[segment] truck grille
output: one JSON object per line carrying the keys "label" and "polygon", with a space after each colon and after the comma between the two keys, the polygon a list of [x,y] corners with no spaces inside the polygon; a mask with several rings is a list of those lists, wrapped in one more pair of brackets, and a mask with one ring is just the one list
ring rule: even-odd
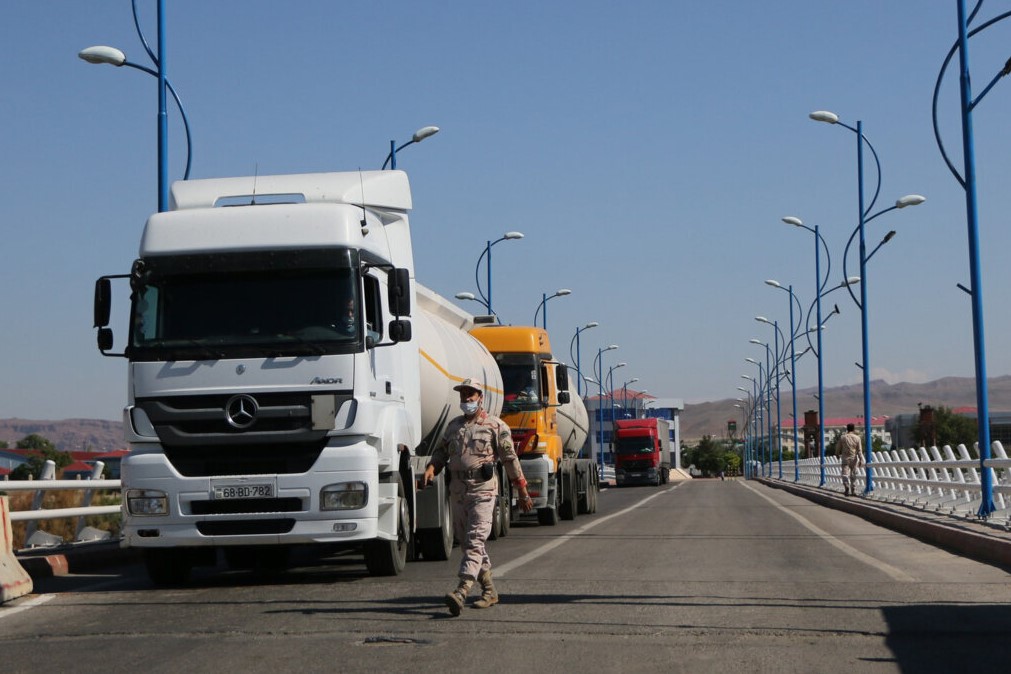
{"label": "truck grille", "polygon": [[189,504],[193,515],[209,515],[232,514],[262,513],[299,512],[306,510],[300,498],[277,498],[243,499],[194,501]]}
{"label": "truck grille", "polygon": [[312,429],[312,395],[336,395],[338,406],[351,397],[348,392],[315,391],[298,393],[261,393],[244,395],[242,427],[236,427],[236,397],[230,394],[201,396],[178,396],[137,400],[136,405],[145,412],[153,425],[169,461],[184,476],[279,474],[303,473],[309,470],[326,444],[327,431]]}
{"label": "truck grille", "polygon": [[637,460],[633,461],[629,461],[621,462],[620,467],[627,471],[645,471],[654,467],[652,460]]}

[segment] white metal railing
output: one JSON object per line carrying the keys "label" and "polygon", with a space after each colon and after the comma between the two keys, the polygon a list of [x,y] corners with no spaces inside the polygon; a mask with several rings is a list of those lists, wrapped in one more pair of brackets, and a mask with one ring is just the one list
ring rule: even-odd
{"label": "white metal railing", "polygon": [[[117,479],[100,479],[104,466],[103,461],[96,462],[91,477],[86,479],[55,480],[55,463],[49,459],[45,464],[41,478],[37,480],[0,480],[0,492],[8,493],[22,491],[35,492],[30,510],[10,511],[11,522],[27,521],[26,545],[30,547],[59,545],[64,542],[62,538],[37,530],[38,521],[68,518],[77,518],[76,541],[106,540],[109,534],[84,526],[85,516],[120,514],[122,505],[91,506],[96,491],[120,491],[122,482]],[[42,508],[44,493],[53,490],[66,490],[83,491],[80,506],[64,508]]]}
{"label": "white metal railing", "polygon": [[[864,496],[876,500],[903,504],[917,508],[962,517],[976,517],[981,501],[980,460],[972,458],[964,445],[960,444],[953,450],[950,446],[893,450],[872,453],[871,469],[874,491]],[[984,462],[985,470],[990,470],[995,511],[991,517],[992,522],[1011,527],[1011,462],[1000,442],[995,440],[992,444],[992,458]],[[825,489],[843,492],[841,463],[837,456],[827,456],[825,460]],[[818,457],[798,461],[799,483],[819,486],[821,471]],[[783,480],[794,482],[794,462],[783,461]],[[866,486],[865,471],[861,468],[855,476],[855,485],[862,490]],[[778,475],[778,461],[764,466],[767,475]]]}

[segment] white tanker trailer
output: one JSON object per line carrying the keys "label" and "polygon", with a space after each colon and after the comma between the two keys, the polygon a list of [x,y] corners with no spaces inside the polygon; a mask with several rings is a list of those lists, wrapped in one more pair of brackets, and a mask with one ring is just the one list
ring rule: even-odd
{"label": "white tanker trailer", "polygon": [[[372,575],[398,575],[416,545],[425,558],[448,558],[452,536],[445,482],[416,493],[416,477],[445,426],[458,412],[458,396],[451,387],[466,377],[484,377],[490,411],[497,414],[502,404],[500,373],[488,351],[469,335],[470,316],[415,282],[408,213],[412,203],[407,176],[397,170],[181,181],[173,184],[171,210],[149,217],[131,273],[100,278],[96,285],[95,316],[100,351],[128,360],[128,403],[123,415],[131,453],[121,462],[124,503],[123,546],[144,549],[149,575],[159,584],[183,582],[194,563],[214,562],[220,549],[230,564],[281,564],[292,545],[360,545]],[[125,349],[115,354],[109,321],[113,280],[130,287],[130,325]]]}

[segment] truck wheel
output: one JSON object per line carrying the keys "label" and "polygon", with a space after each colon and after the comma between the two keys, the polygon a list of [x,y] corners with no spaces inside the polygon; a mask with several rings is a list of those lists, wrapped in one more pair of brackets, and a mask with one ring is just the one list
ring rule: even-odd
{"label": "truck wheel", "polygon": [[599,490],[599,474],[595,465],[591,470],[590,477],[590,483],[588,487],[588,491],[590,495],[589,499],[591,503],[589,513],[596,513],[598,508]]}
{"label": "truck wheel", "polygon": [[401,480],[398,475],[397,480],[397,497],[399,505],[396,540],[390,541],[378,539],[366,542],[364,549],[365,563],[370,574],[374,576],[395,576],[400,574],[405,568],[411,541],[410,536],[411,532],[410,515]]}
{"label": "truck wheel", "polygon": [[489,533],[488,540],[497,540],[501,535],[501,522],[502,518],[501,514],[503,498],[497,494],[495,500],[490,531]]}
{"label": "truck wheel", "polygon": [[566,520],[575,520],[577,505],[576,500],[577,496],[576,492],[575,475],[575,471],[570,471],[561,475],[562,495],[562,501],[560,505],[559,512],[561,519]]}
{"label": "truck wheel", "polygon": [[538,523],[543,526],[555,526],[558,522],[558,511],[559,493],[560,489],[556,488],[554,492],[554,504],[547,507],[538,509]]}
{"label": "truck wheel", "polygon": [[452,550],[454,538],[451,513],[451,506],[447,491],[447,495],[441,506],[440,527],[435,529],[427,529],[418,531],[418,544],[424,561],[443,561],[448,560]]}
{"label": "truck wheel", "polygon": [[504,537],[508,535],[511,527],[511,499],[508,493],[502,497],[502,507],[500,512],[501,516],[500,529],[500,537]]}
{"label": "truck wheel", "polygon": [[167,549],[157,548],[145,550],[144,559],[147,572],[150,579],[156,586],[177,586],[183,584],[188,580],[192,566],[192,559],[188,551],[184,549]]}
{"label": "truck wheel", "polygon": [[592,469],[586,465],[577,468],[576,473],[578,477],[577,498],[578,496],[578,514],[588,514],[592,512],[591,507],[591,494],[592,482],[591,477]]}

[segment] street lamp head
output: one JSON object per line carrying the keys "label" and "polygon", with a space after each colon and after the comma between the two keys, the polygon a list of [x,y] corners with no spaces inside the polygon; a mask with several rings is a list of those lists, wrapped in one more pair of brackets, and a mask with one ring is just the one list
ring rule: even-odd
{"label": "street lamp head", "polygon": [[105,46],[92,46],[79,52],[79,58],[93,64],[109,64],[119,67],[125,64],[127,59],[126,55],[120,50],[113,47]]}
{"label": "street lamp head", "polygon": [[756,316],[755,319],[758,322],[769,324],[772,324],[772,321],[763,316]]}
{"label": "street lamp head", "polygon": [[756,338],[749,339],[749,343],[755,344],[757,345],[766,346],[766,343],[765,343],[760,340]]}
{"label": "street lamp head", "polygon": [[799,227],[803,226],[803,222],[800,218],[792,216],[782,217],[782,220],[784,223]]}
{"label": "street lamp head", "polygon": [[882,245],[888,242],[896,235],[896,231],[894,230],[890,230],[885,236],[882,241]]}
{"label": "street lamp head", "polygon": [[474,294],[469,292],[460,292],[455,295],[455,299],[466,300],[475,300],[476,298]]}
{"label": "street lamp head", "polygon": [[745,359],[745,361],[755,365],[759,365],[759,362],[753,358],[749,357]]}
{"label": "street lamp head", "polygon": [[823,122],[831,124],[835,124],[839,122],[839,117],[835,113],[828,111],[816,111],[809,114],[809,118],[815,121]]}
{"label": "street lamp head", "polygon": [[921,204],[927,200],[923,195],[911,194],[902,197],[895,202],[895,207],[900,209],[909,206],[913,206]]}
{"label": "street lamp head", "polygon": [[502,238],[507,240],[520,239],[524,238],[524,234],[520,232],[516,231],[511,231],[505,233]]}
{"label": "street lamp head", "polygon": [[862,278],[858,276],[850,276],[844,281],[840,285],[842,286],[859,284]]}
{"label": "street lamp head", "polygon": [[417,143],[438,133],[440,129],[436,126],[426,126],[419,129],[414,133],[412,138],[413,142]]}
{"label": "street lamp head", "polygon": [[770,279],[765,281],[765,284],[776,288],[782,288],[782,286],[779,282],[775,280]]}
{"label": "street lamp head", "polygon": [[605,351],[614,350],[619,348],[619,345],[615,344],[613,344],[608,346],[603,349]]}
{"label": "street lamp head", "polygon": [[581,329],[585,330],[600,326],[598,322],[589,322]]}
{"label": "street lamp head", "polygon": [[740,377],[744,379],[746,379],[750,381],[754,381],[754,378],[751,376],[745,374],[741,374]]}
{"label": "street lamp head", "polygon": [[625,362],[621,362],[612,367],[615,369],[626,366],[628,364]]}
{"label": "street lamp head", "polygon": [[596,384],[598,383],[596,379],[588,377],[584,378],[584,381],[589,384]]}
{"label": "street lamp head", "polygon": [[629,384],[634,383],[639,381],[639,378],[635,377],[631,379],[626,383]]}
{"label": "street lamp head", "polygon": [[554,294],[555,297],[570,295],[572,291],[571,290],[566,288],[562,288],[562,289],[557,290]]}
{"label": "street lamp head", "polygon": [[[736,389],[746,393],[748,392],[746,388],[739,386]],[[744,376],[743,374],[742,376]]]}

